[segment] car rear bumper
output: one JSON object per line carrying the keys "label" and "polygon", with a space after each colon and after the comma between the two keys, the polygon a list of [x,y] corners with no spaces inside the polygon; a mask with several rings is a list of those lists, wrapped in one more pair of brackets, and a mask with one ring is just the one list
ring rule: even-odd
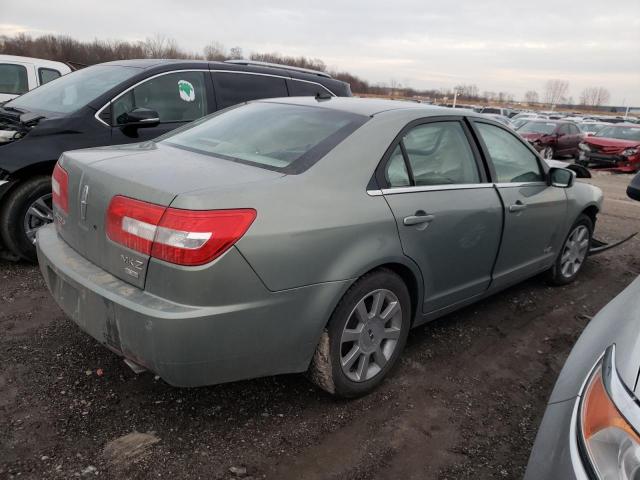
{"label": "car rear bumper", "polygon": [[[207,385],[262,376],[303,371],[307,369],[321,333],[337,301],[349,285],[350,281],[330,282],[272,293],[264,288],[246,292],[245,300],[229,304],[210,306],[194,306],[172,302],[132,286],[108,273],[82,257],[59,237],[54,227],[50,225],[38,231],[37,249],[40,268],[50,292],[60,307],[80,328],[116,353],[156,373],[171,385],[189,387]],[[230,257],[221,268],[220,275],[234,275],[228,271],[236,261],[245,261],[233,247],[220,258]],[[229,281],[239,280],[229,276]],[[240,279],[239,290],[244,285]]]}

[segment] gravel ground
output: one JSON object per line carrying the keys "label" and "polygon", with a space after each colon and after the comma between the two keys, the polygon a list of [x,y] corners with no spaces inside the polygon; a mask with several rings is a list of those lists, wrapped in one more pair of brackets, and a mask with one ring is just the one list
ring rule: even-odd
{"label": "gravel ground", "polygon": [[[175,389],[148,373],[135,375],[113,354],[96,343],[67,320],[49,296],[36,266],[0,262],[0,478],[154,478],[401,479],[521,479],[535,434],[557,374],[573,344],[591,317],[640,273],[639,239],[633,239],[622,247],[589,259],[578,281],[567,287],[551,288],[538,277],[470,307],[414,330],[396,372],[375,394],[353,401],[337,401],[313,387],[302,375],[274,377],[197,389]],[[630,176],[597,174],[591,182],[605,189],[606,204],[595,231],[598,237],[611,241],[640,229],[640,205],[627,199],[624,192]]]}

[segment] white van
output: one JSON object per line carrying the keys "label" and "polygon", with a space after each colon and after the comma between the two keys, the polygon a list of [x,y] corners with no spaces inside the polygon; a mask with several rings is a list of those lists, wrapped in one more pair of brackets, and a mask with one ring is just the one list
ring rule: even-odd
{"label": "white van", "polygon": [[24,93],[70,72],[70,67],[63,63],[59,62],[27,57],[8,55],[0,55],[0,103],[10,100]]}

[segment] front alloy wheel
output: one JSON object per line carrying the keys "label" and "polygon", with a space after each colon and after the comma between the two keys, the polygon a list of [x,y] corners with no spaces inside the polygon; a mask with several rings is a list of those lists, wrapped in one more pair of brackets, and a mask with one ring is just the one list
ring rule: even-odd
{"label": "front alloy wheel", "polygon": [[590,241],[590,233],[585,225],[579,225],[573,229],[566,241],[560,259],[560,271],[563,276],[568,279],[576,275],[582,266],[587,255]]}
{"label": "front alloy wheel", "polygon": [[542,156],[545,160],[549,160],[553,159],[554,155],[554,151],[552,147],[548,146],[542,150]]}
{"label": "front alloy wheel", "polygon": [[349,288],[336,307],[320,339],[309,370],[312,381],[328,392],[343,397],[357,397],[370,392],[380,384],[395,364],[405,344],[411,322],[411,300],[407,287],[402,278],[392,271],[385,268],[381,268],[364,275]]}
{"label": "front alloy wheel", "polygon": [[571,228],[559,253],[553,266],[548,273],[548,278],[554,285],[564,285],[570,283],[575,279],[582,268],[588,255],[593,231],[593,220],[585,214],[581,214]]}
{"label": "front alloy wheel", "polygon": [[25,215],[23,223],[24,231],[25,235],[32,244],[35,244],[36,240],[36,232],[40,227],[53,222],[52,194],[49,193],[37,198],[29,207]]}

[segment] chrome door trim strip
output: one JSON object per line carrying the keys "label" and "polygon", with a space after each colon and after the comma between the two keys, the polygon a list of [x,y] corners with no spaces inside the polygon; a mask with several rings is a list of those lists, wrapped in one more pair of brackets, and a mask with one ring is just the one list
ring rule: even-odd
{"label": "chrome door trim strip", "polygon": [[493,183],[478,183],[476,184],[462,184],[419,186],[388,188],[377,190],[367,190],[367,192],[370,196],[389,195],[435,191],[459,190],[470,189],[493,188]]}
{"label": "chrome door trim strip", "polygon": [[494,185],[498,188],[522,187],[525,186],[547,186],[547,183],[543,181],[537,181],[533,182],[503,182],[495,183]]}

